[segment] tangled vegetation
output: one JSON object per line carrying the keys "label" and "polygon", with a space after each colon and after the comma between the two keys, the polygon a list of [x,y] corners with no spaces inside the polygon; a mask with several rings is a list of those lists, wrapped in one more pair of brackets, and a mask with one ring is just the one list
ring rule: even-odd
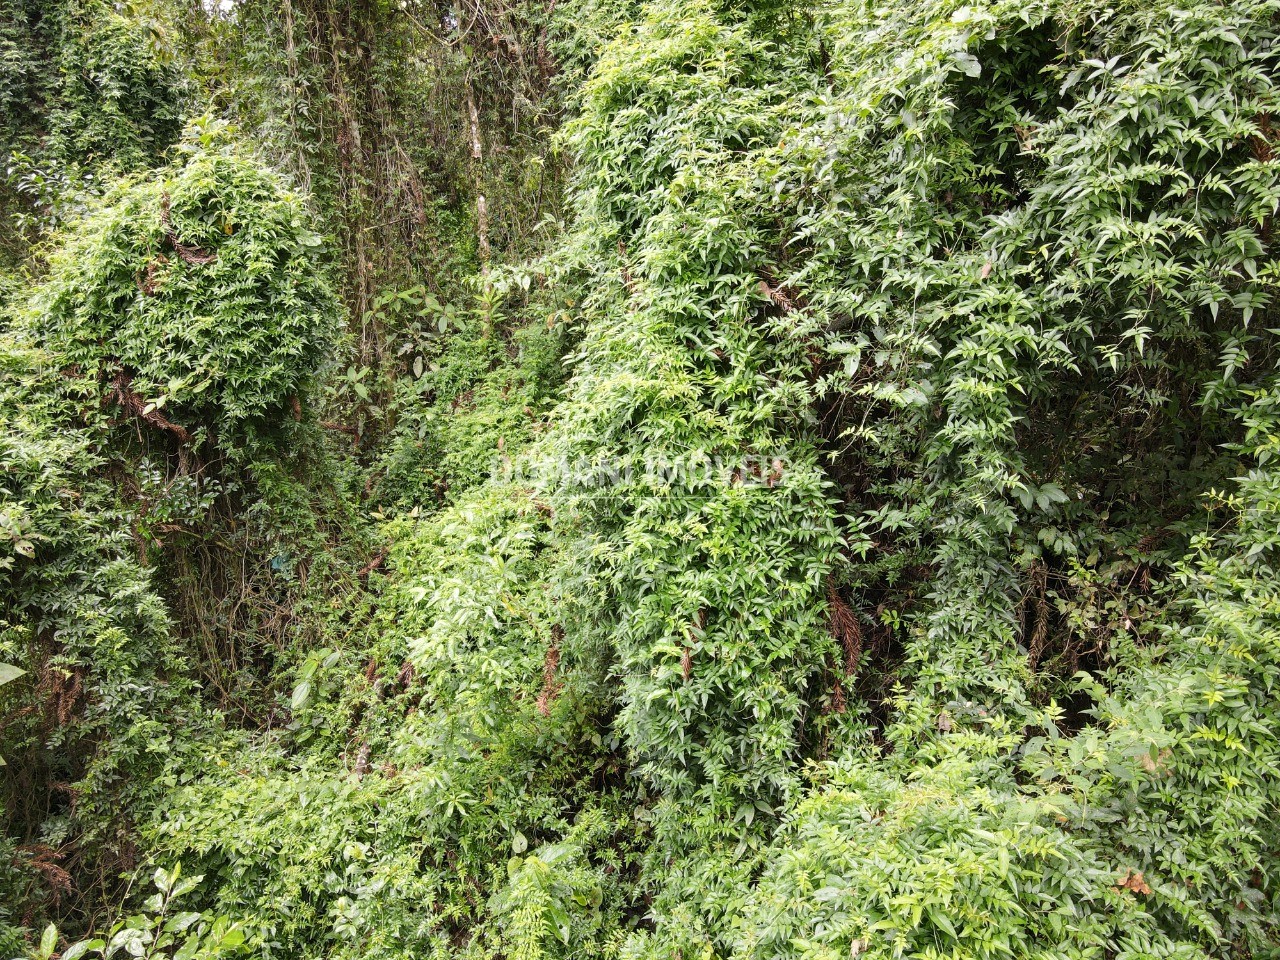
{"label": "tangled vegetation", "polygon": [[[334,298],[316,261],[322,238],[310,228],[303,203],[270,173],[229,145],[218,144],[218,131],[201,131],[185,144],[176,165],[106,197],[47,262],[49,274],[29,304],[28,336],[54,355],[60,368],[86,383],[86,394],[107,401],[188,443],[194,430],[212,430],[222,441],[238,440],[246,421],[281,420],[321,358],[331,337]],[[191,421],[190,430],[169,418]]]}
{"label": "tangled vegetation", "polygon": [[[1276,331],[1280,5],[1266,0],[1102,4],[1096,0],[634,4],[290,0],[205,6],[162,0],[103,9],[65,0],[13,20],[43,47],[0,38],[0,101],[13,137],[0,384],[0,785],[0,946],[14,956],[617,958],[1263,958],[1278,950],[1280,391]],[[141,43],[105,127],[65,121],[73,87],[31,51],[61,50],[90,75]],[[22,155],[64,172],[35,193]]]}

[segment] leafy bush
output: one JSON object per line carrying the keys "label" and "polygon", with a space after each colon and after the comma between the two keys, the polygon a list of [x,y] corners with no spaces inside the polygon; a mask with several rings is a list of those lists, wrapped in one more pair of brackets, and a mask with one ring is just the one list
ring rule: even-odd
{"label": "leafy bush", "polygon": [[125,414],[184,437],[200,429],[231,443],[251,424],[285,417],[325,352],[335,324],[334,300],[320,260],[322,241],[300,196],[244,151],[215,123],[194,126],[175,163],[140,181],[127,181],[108,195],[50,258],[49,275],[30,303],[25,327],[98,402],[113,403]]}
{"label": "leafy bush", "polygon": [[[201,730],[214,737],[220,724],[202,711],[194,676],[225,673],[226,664],[200,662],[209,651],[179,642],[166,601],[182,600],[180,571],[145,569],[171,536],[217,526],[218,509],[233,492],[249,517],[278,508],[270,542],[276,549],[298,512],[299,483],[272,461],[273,446],[258,443],[273,416],[301,432],[289,410],[314,373],[336,313],[302,199],[213,128],[202,128],[185,144],[183,160],[149,179],[124,181],[96,211],[74,225],[50,255],[48,276],[17,304],[0,337],[0,410],[8,427],[0,439],[0,655],[29,674],[4,690],[3,785],[5,835],[21,841],[6,891],[28,919],[49,908],[72,931],[117,892],[120,876],[137,862],[133,823],[168,787],[155,777],[170,752],[184,753]],[[221,239],[209,240],[191,224],[206,214],[220,225]],[[202,461],[205,439],[217,441],[221,461]],[[197,547],[180,557],[210,576]],[[175,231],[217,250],[188,247]],[[280,320],[273,333],[260,327],[267,315]],[[257,218],[252,224],[229,225],[240,214]],[[314,530],[318,512],[308,506],[304,516]],[[83,889],[63,864],[76,863]],[[243,553],[233,559],[240,571],[250,561]]]}
{"label": "leafy bush", "polygon": [[976,762],[959,751],[907,782],[859,765],[833,765],[822,773],[823,784],[797,809],[793,827],[779,835],[776,855],[751,900],[735,950],[743,957],[1078,956],[1115,948],[1123,956],[1200,956],[1192,949],[1168,951],[1142,909],[1143,896],[1150,893],[1140,872],[1116,872],[1089,842],[1059,828],[1059,808],[1046,798],[1022,796],[1009,782],[995,788]]}
{"label": "leafy bush", "polygon": [[0,438],[0,515],[4,521],[0,550],[0,656],[28,674],[5,686],[0,702],[4,720],[0,774],[6,837],[19,839],[12,870],[4,872],[4,898],[24,912],[4,922],[16,923],[42,901],[67,899],[69,912],[75,911],[74,892],[56,849],[74,850],[87,871],[114,874],[128,855],[129,841],[117,818],[125,795],[135,802],[154,790],[152,761],[167,748],[177,700],[192,693],[171,638],[167,613],[134,557],[124,516],[102,472],[102,461],[89,430],[77,427],[58,372],[44,355],[0,338],[0,413],[8,427]]}
{"label": "leafy bush", "polygon": [[[99,0],[68,0],[38,14],[38,32],[56,36],[54,58],[58,72],[46,80],[48,119],[47,141],[42,145],[42,153],[74,168],[93,168],[100,164],[120,170],[131,170],[153,165],[180,135],[182,122],[181,106],[186,84],[179,67],[164,55],[155,42],[161,27],[151,18],[124,15],[121,10]],[[7,0],[14,7],[32,6],[22,0]]]}
{"label": "leafy bush", "polygon": [[103,184],[122,171],[135,171],[158,163],[181,132],[183,102],[191,89],[162,37],[168,32],[156,6],[120,5],[94,0],[6,0],[0,4],[0,189],[0,262],[17,269],[42,230],[65,221],[83,206],[83,197],[99,194]]}
{"label": "leafy bush", "polygon": [[[145,900],[143,912],[116,921],[109,929],[106,937],[75,942],[59,955],[64,960],[78,960],[83,956],[95,955],[107,960],[116,957],[172,958],[176,960],[204,960],[237,955],[244,940],[244,929],[224,917],[211,918],[196,912],[174,910],[177,902],[196,888],[204,878],[198,876],[182,878],[180,864],[170,870],[158,869],[151,879],[157,892]],[[44,932],[39,946],[30,960],[50,960],[54,953],[58,938],[57,928],[51,925]]]}

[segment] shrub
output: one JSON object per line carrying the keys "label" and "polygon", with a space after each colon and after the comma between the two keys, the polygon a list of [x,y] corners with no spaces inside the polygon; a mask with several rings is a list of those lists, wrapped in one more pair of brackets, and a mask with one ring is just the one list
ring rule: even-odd
{"label": "shrub", "polygon": [[111,405],[122,415],[184,438],[200,430],[230,444],[252,424],[285,418],[326,350],[334,330],[336,307],[321,259],[322,240],[301,197],[226,135],[225,129],[208,123],[195,125],[172,165],[116,188],[71,233],[50,259],[49,275],[28,306],[25,326],[92,400]]}

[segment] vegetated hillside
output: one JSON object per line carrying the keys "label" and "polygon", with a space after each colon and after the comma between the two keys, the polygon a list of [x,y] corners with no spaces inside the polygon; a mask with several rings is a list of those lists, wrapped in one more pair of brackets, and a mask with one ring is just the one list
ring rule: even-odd
{"label": "vegetated hillside", "polygon": [[324,0],[224,3],[0,0],[0,103],[10,144],[0,381],[0,784],[0,945],[13,956],[539,958],[1270,957],[1278,948],[1280,397],[1276,328],[1280,5],[1273,2],[683,3],[441,6]]}

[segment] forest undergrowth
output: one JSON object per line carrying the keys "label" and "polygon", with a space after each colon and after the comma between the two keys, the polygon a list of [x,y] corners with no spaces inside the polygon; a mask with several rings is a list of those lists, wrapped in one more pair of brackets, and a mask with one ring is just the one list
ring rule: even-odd
{"label": "forest undergrowth", "polygon": [[0,416],[0,948],[8,957],[712,959],[1277,957],[1280,823],[1280,403],[1274,219],[1280,206],[1280,6],[1275,0],[803,2],[297,0],[0,0]]}

